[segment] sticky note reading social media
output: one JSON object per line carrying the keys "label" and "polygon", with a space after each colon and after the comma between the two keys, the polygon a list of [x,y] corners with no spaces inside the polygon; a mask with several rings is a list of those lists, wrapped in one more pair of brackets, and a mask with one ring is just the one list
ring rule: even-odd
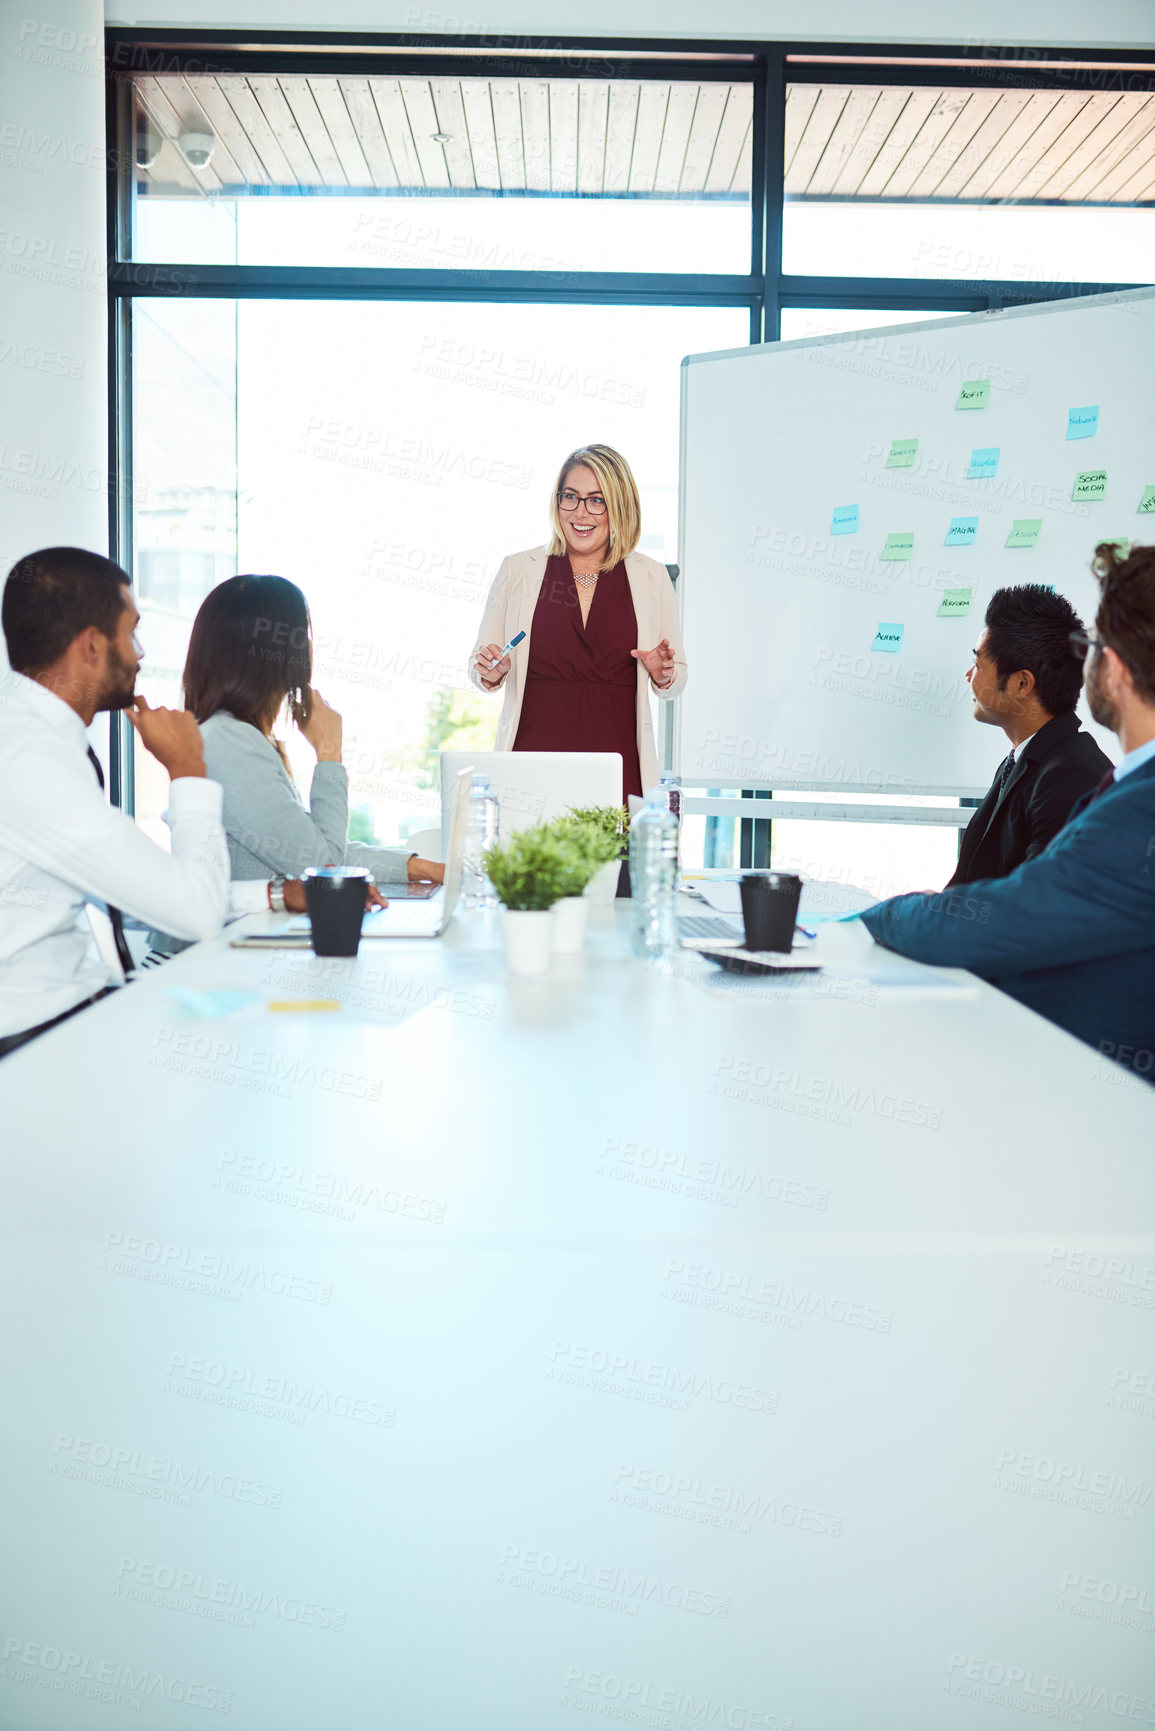
{"label": "sticky note reading social media", "polygon": [[917,456],[919,441],[915,438],[911,439],[896,440],[892,442],[885,466],[889,468],[899,468],[913,466]]}
{"label": "sticky note reading social media", "polygon": [[1137,511],[1142,514],[1150,514],[1155,515],[1155,485],[1145,486]]}
{"label": "sticky note reading social media", "polygon": [[972,450],[969,466],[967,472],[967,478],[991,478],[997,474],[1000,456],[1000,447],[976,448]]}
{"label": "sticky note reading social media", "polygon": [[903,623],[879,623],[872,647],[873,651],[897,653],[902,643],[905,627]]}
{"label": "sticky note reading social media", "polygon": [[859,528],[859,508],[858,504],[833,508],[831,534],[837,536],[857,533]]}
{"label": "sticky note reading social media", "polygon": [[972,600],[972,590],[968,588],[944,590],[938,611],[937,617],[963,616],[969,612]]}
{"label": "sticky note reading social media", "polygon": [[1022,519],[1014,520],[1005,545],[1009,548],[1031,548],[1036,545],[1041,531],[1042,519]]}
{"label": "sticky note reading social media", "polygon": [[1072,499],[1086,501],[1101,500],[1106,497],[1107,483],[1107,474],[1105,470],[1097,470],[1077,473],[1072,493]]}
{"label": "sticky note reading social media", "polygon": [[975,516],[970,517],[952,517],[944,545],[949,547],[956,546],[972,545],[976,542],[979,519]]}
{"label": "sticky note reading social media", "polygon": [[911,559],[913,552],[914,532],[913,531],[893,532],[889,533],[880,557],[884,561],[897,561]]}
{"label": "sticky note reading social media", "polygon": [[975,410],[987,408],[990,391],[990,379],[963,382],[955,406],[957,410]]}
{"label": "sticky note reading social media", "polygon": [[1069,409],[1066,439],[1070,441],[1092,437],[1098,432],[1099,406],[1089,406]]}

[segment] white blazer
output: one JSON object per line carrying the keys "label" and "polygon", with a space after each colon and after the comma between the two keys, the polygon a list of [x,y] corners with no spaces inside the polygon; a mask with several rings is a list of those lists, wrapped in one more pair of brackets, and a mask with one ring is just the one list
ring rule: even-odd
{"label": "white blazer", "polygon": [[[485,691],[474,663],[479,648],[488,643],[505,644],[521,630],[527,634],[511,655],[511,670],[502,683],[505,693],[493,749],[510,751],[516,738],[530,653],[533,617],[548,560],[546,546],[506,556],[490,589],[478,637],[470,657],[468,678],[480,690]],[[660,699],[676,697],[686,685],[687,669],[674,588],[665,566],[646,555],[634,551],[624,561],[637,624],[639,649],[651,650],[665,637],[674,652],[675,672],[672,684],[663,690],[654,685],[641,662],[637,662],[637,740],[643,792],[658,783],[659,774],[655,738],[648,693],[651,688]]]}

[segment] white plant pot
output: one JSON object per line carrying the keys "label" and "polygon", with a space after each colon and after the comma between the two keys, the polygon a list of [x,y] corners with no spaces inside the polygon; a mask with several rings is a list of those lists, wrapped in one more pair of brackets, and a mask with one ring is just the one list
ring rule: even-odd
{"label": "white plant pot", "polygon": [[507,967],[511,974],[536,975],[547,971],[551,955],[554,925],[552,909],[541,911],[502,909],[499,914]]}
{"label": "white plant pot", "polygon": [[554,954],[573,954],[581,951],[585,943],[590,903],[583,895],[571,896],[560,899],[552,908],[553,927],[552,946]]}
{"label": "white plant pot", "polygon": [[587,884],[583,893],[584,897],[597,906],[607,906],[612,905],[616,897],[620,868],[620,861],[611,861],[601,868]]}

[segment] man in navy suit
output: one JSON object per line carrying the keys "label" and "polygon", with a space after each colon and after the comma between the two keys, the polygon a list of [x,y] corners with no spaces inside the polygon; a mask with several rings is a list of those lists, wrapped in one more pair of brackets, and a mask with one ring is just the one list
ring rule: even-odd
{"label": "man in navy suit", "polygon": [[1085,689],[1093,719],[1116,732],[1123,754],[1120,764],[1075,809],[1066,825],[1044,851],[1002,879],[982,880],[937,894],[906,895],[881,903],[861,917],[878,942],[922,962],[967,968],[1155,1084],[1155,546],[1135,547],[1125,559],[1110,542],[1097,547],[1093,568],[1101,589],[1094,631],[1073,633],[1074,649],[1085,656]]}

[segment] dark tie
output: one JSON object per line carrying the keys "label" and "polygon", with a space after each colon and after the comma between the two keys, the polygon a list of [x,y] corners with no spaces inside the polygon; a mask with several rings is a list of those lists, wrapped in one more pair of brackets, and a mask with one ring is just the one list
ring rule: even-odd
{"label": "dark tie", "polygon": [[1014,770],[1016,761],[1013,749],[1000,767],[996,785],[996,802],[1002,797],[1009,779]]}
{"label": "dark tie", "polygon": [[[124,934],[123,917],[119,908],[107,903],[106,908],[111,924],[117,955],[126,979],[131,979],[136,968]],[[87,749],[88,758],[93,768],[102,792],[105,786],[104,772],[98,757],[90,745]]]}

